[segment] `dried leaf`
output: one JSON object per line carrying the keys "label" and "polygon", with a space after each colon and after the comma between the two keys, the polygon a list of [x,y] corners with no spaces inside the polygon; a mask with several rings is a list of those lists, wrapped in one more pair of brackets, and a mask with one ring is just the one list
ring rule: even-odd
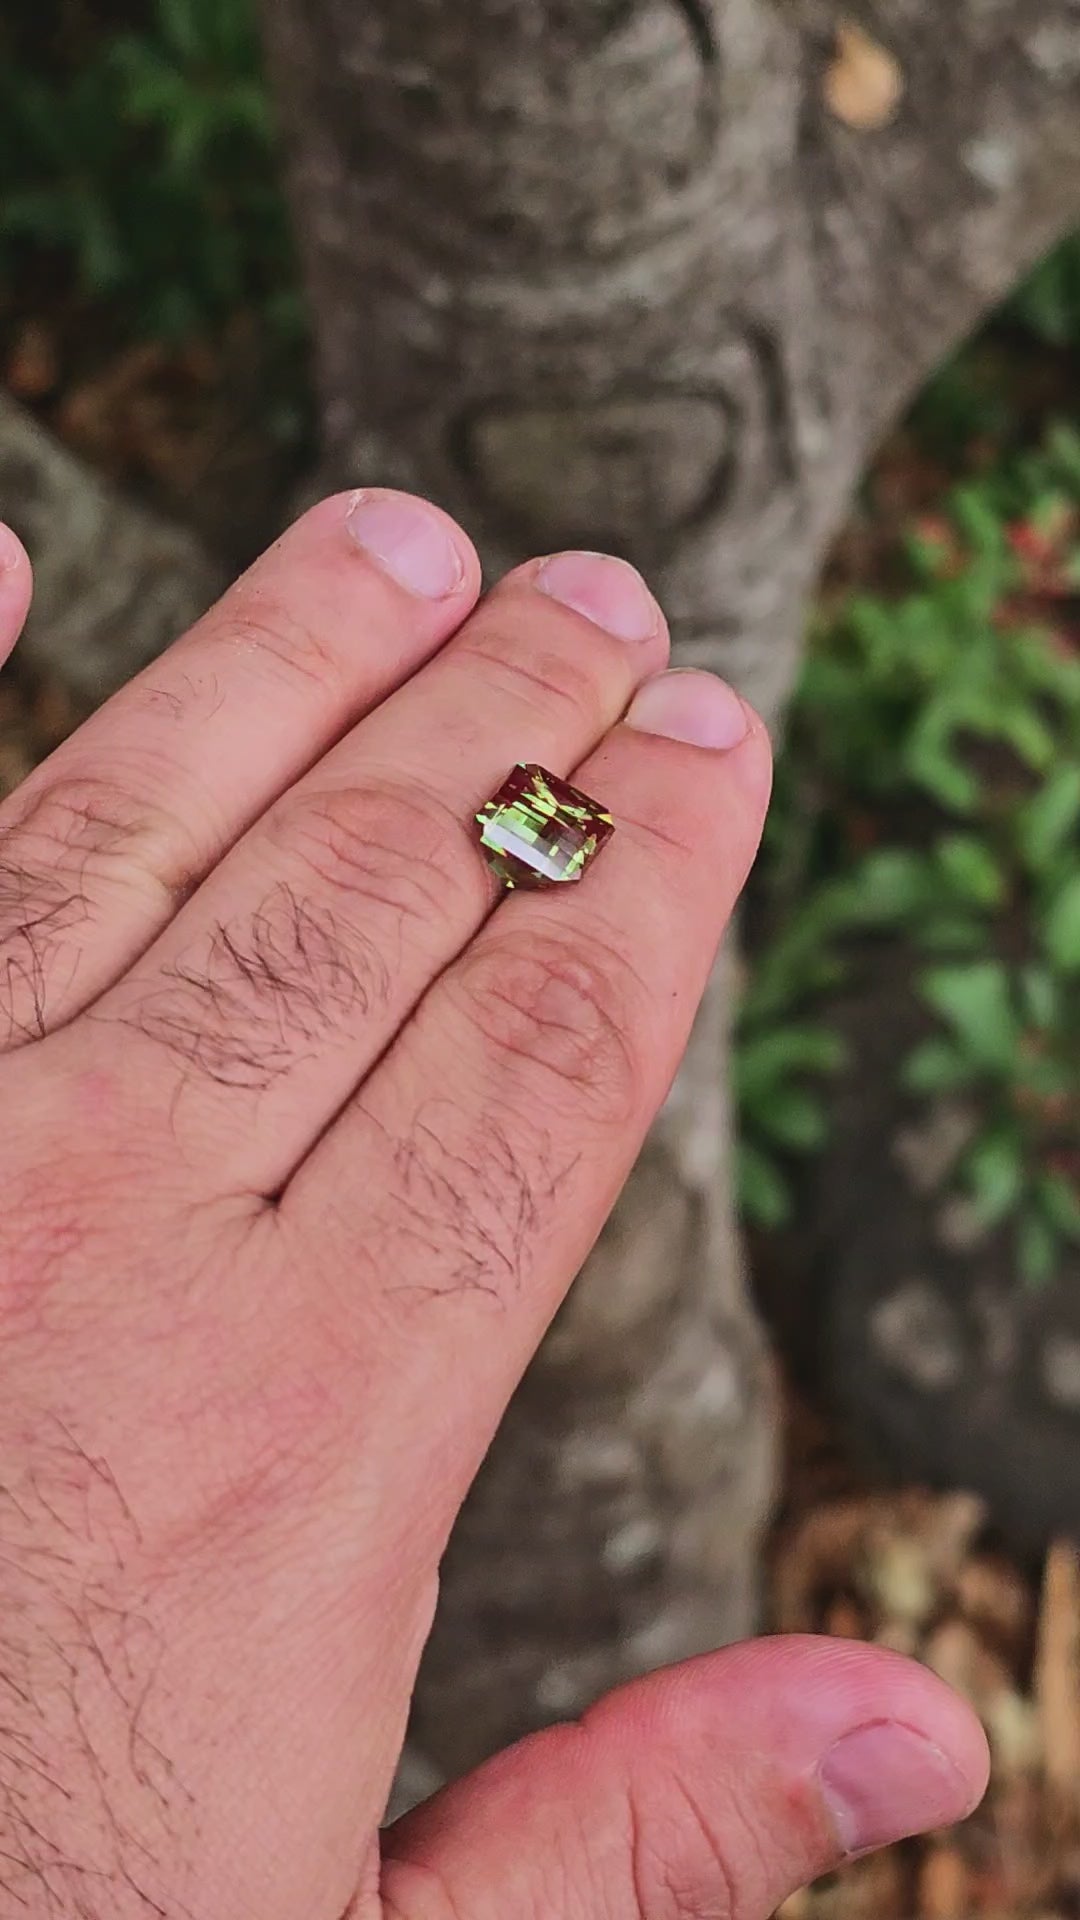
{"label": "dried leaf", "polygon": [[1056,1803],[1055,1811],[1071,1825],[1080,1812],[1080,1557],[1071,1543],[1060,1541],[1049,1549],[1044,1576],[1035,1677],[1035,1689],[1042,1734],[1044,1768],[1048,1788]]}
{"label": "dried leaf", "polygon": [[837,29],[835,56],[825,75],[824,98],[830,112],[844,124],[858,131],[876,131],[888,126],[895,117],[904,93],[904,75],[897,59],[854,22],[842,22]]}
{"label": "dried leaf", "polygon": [[850,1640],[863,1640],[867,1638],[868,1624],[862,1612],[848,1596],[842,1594],[827,1607],[822,1629],[828,1636]]}
{"label": "dried leaf", "polygon": [[1032,1598],[1029,1587],[1016,1568],[1000,1557],[982,1554],[971,1558],[958,1570],[955,1586],[956,1601],[963,1615],[982,1632],[989,1635],[1014,1657],[1018,1656],[1027,1642],[1031,1630]]}
{"label": "dried leaf", "polygon": [[775,1567],[773,1590],[773,1621],[780,1632],[805,1632],[821,1628],[820,1599],[848,1586],[851,1568],[868,1528],[891,1511],[890,1501],[880,1496],[860,1496],[811,1510],[780,1544]]}
{"label": "dried leaf", "polygon": [[810,1920],[813,1911],[811,1895],[808,1889],[802,1889],[788,1898],[777,1911],[775,1920]]}
{"label": "dried leaf", "polygon": [[46,321],[29,320],[20,329],[10,353],[4,373],[5,384],[16,398],[29,402],[43,399],[54,391],[60,379],[59,352],[54,330]]}
{"label": "dried leaf", "polygon": [[855,1573],[860,1594],[869,1601],[881,1620],[879,1641],[907,1651],[948,1594],[984,1518],[982,1503],[963,1492],[935,1498],[914,1491],[898,1497],[884,1519],[868,1528]]}
{"label": "dried leaf", "polygon": [[966,1699],[984,1721],[990,1717],[997,1698],[1014,1690],[1013,1678],[1004,1663],[984,1645],[972,1628],[964,1621],[953,1618],[945,1621],[929,1636],[923,1651],[924,1662],[943,1680]]}
{"label": "dried leaf", "polygon": [[924,1861],[919,1878],[919,1897],[918,1910],[921,1920],[959,1920],[971,1910],[968,1869],[960,1852],[953,1846],[943,1844],[933,1848]]}

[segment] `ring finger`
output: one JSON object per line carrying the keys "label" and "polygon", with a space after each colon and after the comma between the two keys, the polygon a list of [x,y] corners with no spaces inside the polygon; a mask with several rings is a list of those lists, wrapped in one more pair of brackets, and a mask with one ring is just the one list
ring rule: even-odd
{"label": "ring finger", "polygon": [[756,851],[769,794],[771,759],[766,731],[732,692],[708,674],[674,672],[649,683],[573,780],[608,801],[620,826],[593,873],[565,899],[544,892],[512,896],[440,979],[258,1228],[284,1237],[313,1328],[328,1329],[332,1352],[362,1361],[372,1458],[381,1461],[388,1508],[379,1515],[420,1571],[433,1562],[522,1370],[605,1221],[674,1076],[721,937]]}

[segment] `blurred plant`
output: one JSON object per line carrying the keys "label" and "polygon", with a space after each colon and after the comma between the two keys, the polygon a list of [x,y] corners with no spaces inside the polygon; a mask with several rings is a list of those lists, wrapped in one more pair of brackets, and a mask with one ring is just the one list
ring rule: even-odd
{"label": "blurred plant", "polygon": [[822,885],[768,945],[757,960],[742,997],[733,1068],[733,1092],[739,1116],[737,1189],[742,1216],[767,1231],[786,1225],[793,1212],[793,1195],[782,1164],[786,1156],[810,1154],[824,1146],[828,1135],[827,1106],[820,1089],[821,1077],[838,1073],[846,1065],[847,1052],[838,1035],[808,1017],[800,1018],[801,1009],[840,978],[843,969],[835,945],[847,923],[845,890]]}
{"label": "blurred plant", "polygon": [[1017,443],[1037,435],[1046,419],[1070,405],[1075,391],[1075,370],[1062,350],[1080,348],[1080,235],[1078,231],[1059,244],[964,346],[947,361],[926,386],[913,408],[911,420],[917,440],[952,473],[962,472],[1005,443]]}
{"label": "blurred plant", "polygon": [[100,36],[88,54],[71,63],[36,67],[19,60],[0,37],[0,272],[12,276],[45,253],[71,272],[79,296],[116,303],[133,332],[179,340],[216,329],[240,307],[257,307],[270,334],[291,344],[303,333],[303,321],[250,0],[156,0],[141,32]]}
{"label": "blurred plant", "polygon": [[1006,304],[1002,316],[1004,321],[1024,328],[1045,344],[1056,346],[1080,346],[1080,234],[1075,234],[1061,244],[1040,264]]}
{"label": "blurred plant", "polygon": [[761,889],[779,936],[767,941],[744,1008],[736,1082],[744,1122],[743,1206],[751,1219],[775,1226],[791,1211],[782,1158],[821,1145],[828,1130],[825,1103],[802,1085],[807,1073],[834,1070],[842,1061],[813,1022],[814,1000],[841,977],[856,935],[892,931],[934,958],[918,977],[919,996],[941,1030],[905,1064],[905,1085],[917,1097],[937,1098],[964,1090],[980,1110],[980,1130],[954,1172],[976,1227],[1015,1222],[1021,1271],[1035,1281],[1053,1272],[1065,1237],[1080,1237],[1080,567],[1080,436],[1059,426],[1044,447],[957,491],[940,517],[918,523],[907,545],[914,590],[895,600],[858,594],[817,632],[797,698],[767,841]]}
{"label": "blurred plant", "polygon": [[977,1233],[1014,1221],[1019,1271],[1028,1282],[1040,1283],[1054,1276],[1066,1241],[1080,1243],[1080,889],[1067,969],[1037,961],[1013,967],[1000,960],[979,960],[927,970],[919,980],[922,997],[941,1022],[943,1035],[926,1040],[906,1061],[904,1083],[913,1094],[934,1097],[965,1090],[975,1098],[981,1119],[978,1135],[957,1161],[952,1177]]}

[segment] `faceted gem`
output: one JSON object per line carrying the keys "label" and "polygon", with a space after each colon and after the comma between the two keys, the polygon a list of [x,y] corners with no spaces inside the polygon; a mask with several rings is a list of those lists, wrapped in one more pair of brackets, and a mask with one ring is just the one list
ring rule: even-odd
{"label": "faceted gem", "polygon": [[537,765],[517,764],[500,790],[476,816],[481,828],[481,843],[489,864],[508,888],[541,888],[580,879],[582,872],[615,830],[611,815],[595,801]]}

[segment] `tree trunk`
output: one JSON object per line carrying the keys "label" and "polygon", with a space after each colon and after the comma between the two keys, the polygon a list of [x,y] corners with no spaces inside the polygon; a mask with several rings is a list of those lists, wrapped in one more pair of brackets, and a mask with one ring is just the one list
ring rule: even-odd
{"label": "tree trunk", "polygon": [[79,706],[90,709],[156,656],[207,609],[225,585],[222,571],[194,535],[126,498],[70,454],[35,420],[0,392],[0,494],[12,524],[35,558],[35,595],[19,658],[58,675]]}
{"label": "tree trunk", "polygon": [[[491,570],[569,543],[619,550],[650,571],[672,619],[677,660],[723,671],[776,723],[796,673],[805,599],[869,447],[932,365],[1075,216],[1080,199],[1080,10],[1067,0],[850,0],[843,19],[823,0],[266,0],[266,23],[292,160],[292,182],[315,317],[328,478],[401,484],[433,494],[476,535]],[[715,977],[679,1081],[606,1235],[510,1412],[447,1557],[442,1604],[417,1698],[416,1736],[440,1766],[452,1770],[545,1717],[575,1711],[617,1677],[735,1636],[753,1624],[755,1555],[770,1496],[772,1415],[765,1352],[745,1291],[730,1207],[730,1127],[723,1089],[729,970]]]}

